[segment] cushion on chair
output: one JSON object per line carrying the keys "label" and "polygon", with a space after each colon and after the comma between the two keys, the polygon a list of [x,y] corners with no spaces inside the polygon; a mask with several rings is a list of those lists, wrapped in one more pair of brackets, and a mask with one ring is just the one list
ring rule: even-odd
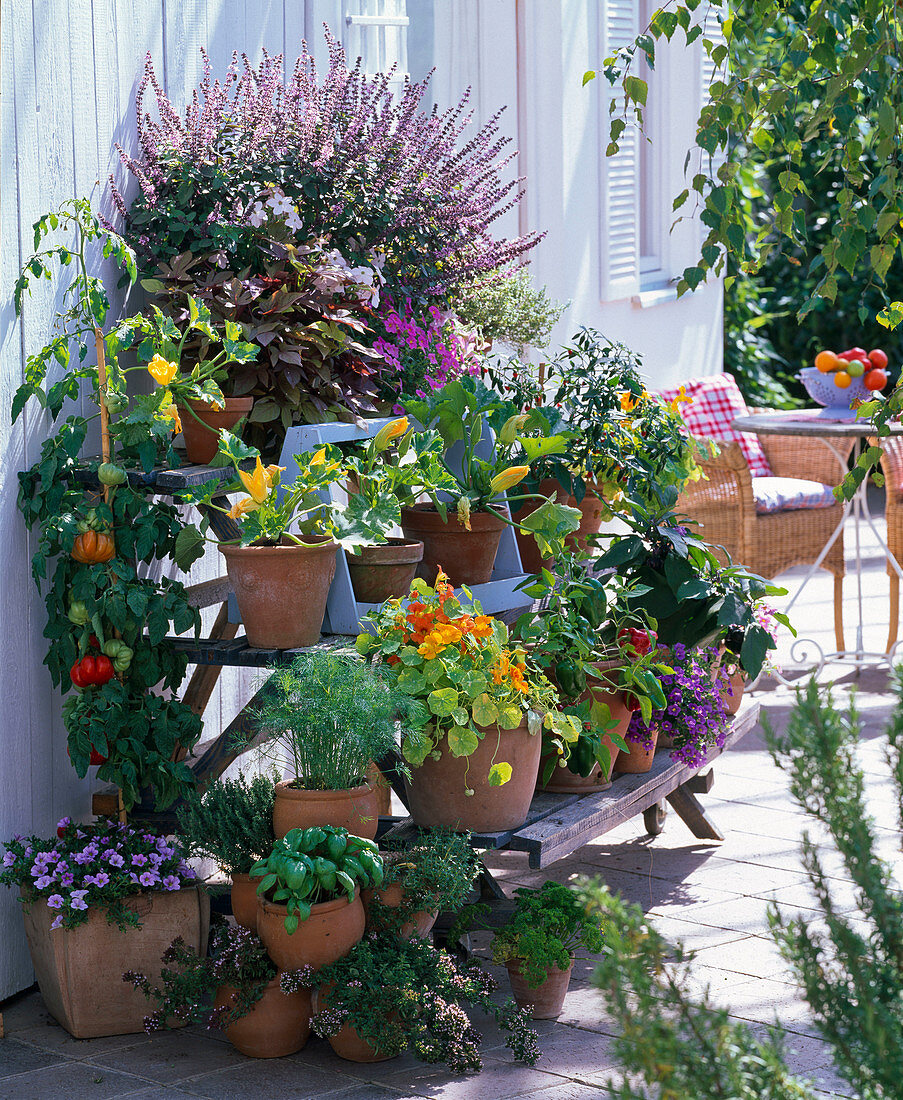
{"label": "cushion on chair", "polygon": [[757,514],[768,514],[791,510],[818,509],[830,507],[837,502],[831,486],[814,481],[803,479],[769,476],[752,478],[752,486]]}
{"label": "cushion on chair", "polygon": [[[738,442],[753,477],[772,477],[772,472],[759,439],[753,434],[736,432],[730,425],[735,418],[750,414],[734,377],[727,373],[703,378],[693,379],[683,384],[684,392],[691,402],[679,404],[680,413],[691,435],[698,438],[727,442]],[[670,401],[679,396],[679,389],[673,388],[658,392],[664,400]]]}

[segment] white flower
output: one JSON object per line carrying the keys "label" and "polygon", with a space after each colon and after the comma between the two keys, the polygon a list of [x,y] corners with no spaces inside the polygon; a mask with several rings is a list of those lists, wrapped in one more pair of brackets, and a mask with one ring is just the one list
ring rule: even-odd
{"label": "white flower", "polygon": [[259,201],[254,204],[248,217],[248,222],[255,227],[260,227],[267,219],[267,214],[262,204]]}

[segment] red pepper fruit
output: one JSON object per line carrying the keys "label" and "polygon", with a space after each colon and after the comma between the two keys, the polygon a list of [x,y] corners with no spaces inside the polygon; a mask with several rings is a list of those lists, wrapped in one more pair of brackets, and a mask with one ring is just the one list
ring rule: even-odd
{"label": "red pepper fruit", "polygon": [[624,704],[629,711],[633,712],[640,710],[640,703],[638,699],[634,694],[630,693],[623,697]]}
{"label": "red pepper fruit", "polygon": [[107,762],[108,756],[102,755],[92,744],[89,759],[89,765],[101,765]]}

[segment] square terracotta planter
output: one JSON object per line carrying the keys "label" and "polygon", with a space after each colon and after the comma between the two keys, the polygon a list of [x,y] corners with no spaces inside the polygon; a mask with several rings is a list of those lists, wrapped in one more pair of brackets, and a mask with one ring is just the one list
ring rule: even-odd
{"label": "square terracotta planter", "polygon": [[107,920],[106,911],[91,908],[86,923],[73,929],[49,928],[56,914],[43,899],[23,906],[25,930],[40,992],[50,1013],[72,1036],[79,1039],[144,1032],[144,1019],[155,1007],[141,992],[122,980],[123,973],[130,970],[146,974],[153,985],[160,983],[161,956],[178,935],[201,954],[206,952],[209,923],[209,896],[202,887],[189,887],[170,892],[147,892],[125,902],[138,914],[142,927],[121,931]]}

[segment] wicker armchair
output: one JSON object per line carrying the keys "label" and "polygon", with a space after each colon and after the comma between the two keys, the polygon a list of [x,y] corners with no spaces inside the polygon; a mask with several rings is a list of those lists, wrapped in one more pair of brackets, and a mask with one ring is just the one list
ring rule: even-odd
{"label": "wicker armchair", "polygon": [[[899,564],[903,565],[903,436],[890,436],[881,440],[871,439],[870,443],[878,443],[882,448],[881,466],[885,479],[885,512],[888,548]],[[899,612],[900,578],[889,561],[887,567],[890,583],[889,631],[887,645],[887,653],[893,648],[898,636]]]}
{"label": "wicker armchair", "polygon": [[[734,560],[770,580],[793,565],[813,565],[841,520],[842,508],[840,501],[828,508],[789,510],[760,516],[756,511],[750,470],[737,442],[719,445],[721,454],[701,462],[705,478],[687,485],[676,508],[700,524],[702,537],[722,561]],[[839,483],[844,473],[832,452],[819,440],[806,437],[762,435],[760,439],[774,476],[808,479],[831,485]],[[838,650],[844,650],[842,611],[842,582],[845,570],[842,531],[821,563],[834,577],[834,628]],[[838,441],[837,450],[848,457],[853,441]],[[903,545],[903,497],[901,493],[900,534]]]}

